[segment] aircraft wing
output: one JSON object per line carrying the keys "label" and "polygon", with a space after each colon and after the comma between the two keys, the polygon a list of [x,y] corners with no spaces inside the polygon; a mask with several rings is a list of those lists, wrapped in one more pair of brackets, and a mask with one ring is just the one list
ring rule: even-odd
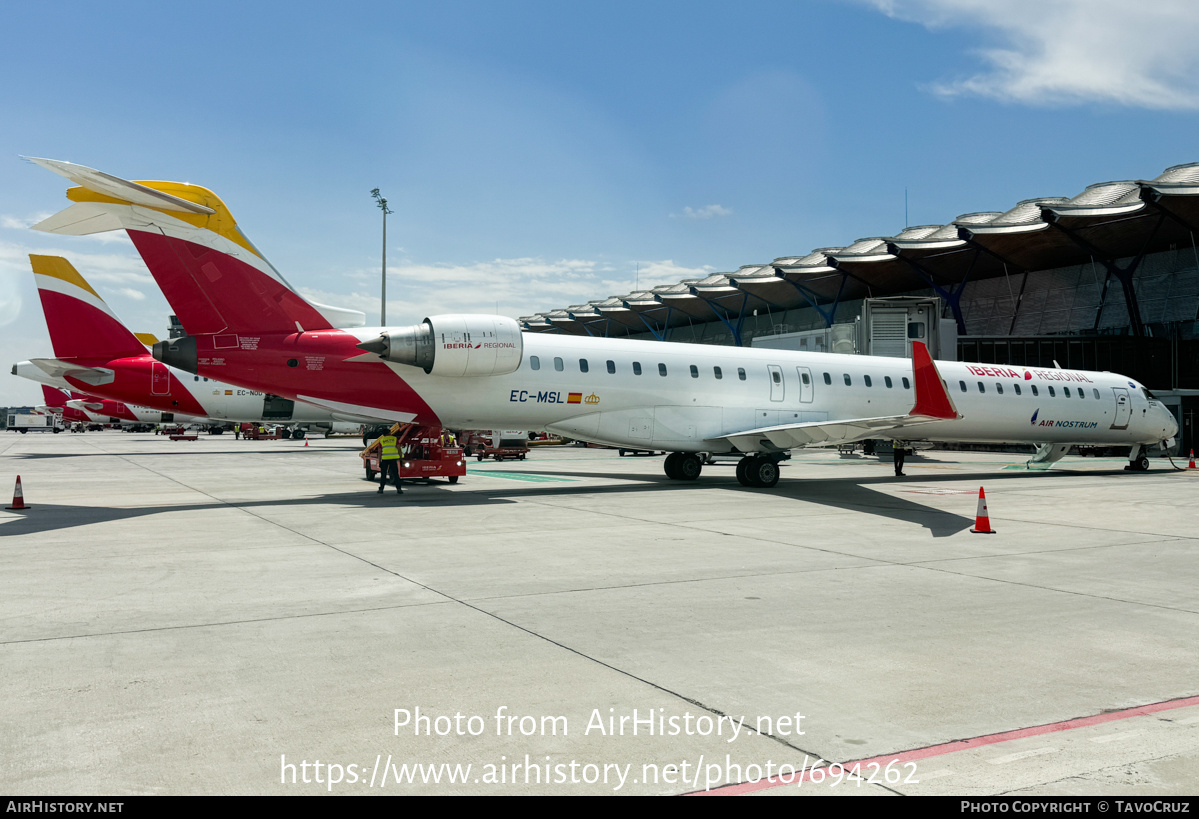
{"label": "aircraft wing", "polygon": [[743,453],[762,450],[779,451],[808,446],[829,446],[878,436],[882,433],[946,419],[924,416],[908,415],[811,422],[760,428],[723,436],[715,440],[726,440]]}
{"label": "aircraft wing", "polygon": [[772,426],[731,433],[714,439],[727,441],[742,452],[766,451],[778,451],[807,446],[824,446],[855,441],[900,429],[941,421],[956,420],[961,417],[952,401],[924,343],[913,341],[913,378],[916,400],[909,414],[855,419],[839,419]]}

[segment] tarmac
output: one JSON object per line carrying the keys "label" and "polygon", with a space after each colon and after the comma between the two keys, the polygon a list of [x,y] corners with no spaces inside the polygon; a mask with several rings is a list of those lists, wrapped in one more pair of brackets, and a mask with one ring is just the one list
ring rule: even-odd
{"label": "tarmac", "polygon": [[[1199,476],[1155,457],[1149,473],[1127,473],[1122,459],[1068,458],[1048,470],[1028,471],[1014,454],[932,451],[908,459],[905,478],[894,478],[889,461],[822,450],[798,450],[773,490],[742,488],[729,465],[709,466],[695,483],[669,481],[658,457],[621,457],[613,450],[567,447],[533,449],[527,461],[476,463],[456,486],[438,480],[381,496],[365,481],[354,439],[242,442],[226,435],[174,442],[149,434],[0,434],[0,492],[21,475],[28,511],[0,511],[0,792],[15,795],[253,794],[617,794],[750,793],[761,795],[1183,795],[1199,793],[1199,518],[1193,507]],[[985,487],[993,535],[972,534],[980,486]]]}

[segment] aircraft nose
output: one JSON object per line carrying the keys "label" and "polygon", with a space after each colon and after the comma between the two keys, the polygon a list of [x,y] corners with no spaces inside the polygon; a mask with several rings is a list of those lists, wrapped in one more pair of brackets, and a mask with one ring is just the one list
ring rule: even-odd
{"label": "aircraft nose", "polygon": [[1177,420],[1169,410],[1163,408],[1162,411],[1165,414],[1164,425],[1166,432],[1165,438],[1172,438],[1176,436],[1179,430],[1179,426]]}

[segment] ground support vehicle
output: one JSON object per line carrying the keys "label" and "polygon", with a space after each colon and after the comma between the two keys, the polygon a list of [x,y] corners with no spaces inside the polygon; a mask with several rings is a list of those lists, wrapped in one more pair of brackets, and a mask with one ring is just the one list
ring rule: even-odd
{"label": "ground support vehicle", "polygon": [[[462,448],[457,446],[442,446],[443,432],[441,427],[410,424],[396,424],[391,429],[392,434],[396,435],[401,453],[400,466],[400,480],[423,479],[427,484],[432,477],[446,477],[452,485],[467,472]],[[367,480],[374,480],[381,470],[379,442],[375,440],[362,451],[361,455]]]}
{"label": "ground support vehicle", "polygon": [[56,433],[63,431],[64,427],[60,417],[54,414],[20,413],[9,413],[7,421],[7,426],[10,431],[16,431],[24,434],[31,430]]}
{"label": "ground support vehicle", "polygon": [[528,438],[525,431],[467,430],[462,433],[462,443],[468,457],[472,455],[480,462],[491,456],[497,461],[508,460],[524,460],[528,453]]}
{"label": "ground support vehicle", "polygon": [[255,425],[251,425],[251,429],[243,431],[243,438],[250,440],[273,440],[289,438],[291,436],[284,427],[268,427]]}

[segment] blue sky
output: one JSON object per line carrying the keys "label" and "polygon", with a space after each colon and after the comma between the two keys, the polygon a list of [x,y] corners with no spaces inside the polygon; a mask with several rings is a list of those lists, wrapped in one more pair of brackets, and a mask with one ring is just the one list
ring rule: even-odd
{"label": "blue sky", "polygon": [[[133,329],[164,334],[168,308],[128,242],[117,236],[66,239],[29,231],[27,224],[64,206],[64,180],[17,158],[26,154],[69,160],[128,178],[188,181],[211,188],[229,205],[245,232],[294,285],[313,298],[378,314],[380,217],[369,192],[378,186],[388,199],[389,320],[398,325],[456,309],[523,315],[631,291],[638,267],[643,287],[902,230],[906,187],[910,224],[942,224],[967,211],[1004,210],[1029,196],[1073,195],[1092,182],[1155,176],[1170,165],[1199,160],[1195,137],[1199,123],[1199,6],[1175,0],[1131,4],[1114,0],[905,0],[778,2],[608,2],[269,3],[109,3],[4,4],[0,9],[0,77],[0,364],[52,354],[25,254],[67,255]],[[37,387],[6,374],[0,380],[0,405],[40,402]]]}

